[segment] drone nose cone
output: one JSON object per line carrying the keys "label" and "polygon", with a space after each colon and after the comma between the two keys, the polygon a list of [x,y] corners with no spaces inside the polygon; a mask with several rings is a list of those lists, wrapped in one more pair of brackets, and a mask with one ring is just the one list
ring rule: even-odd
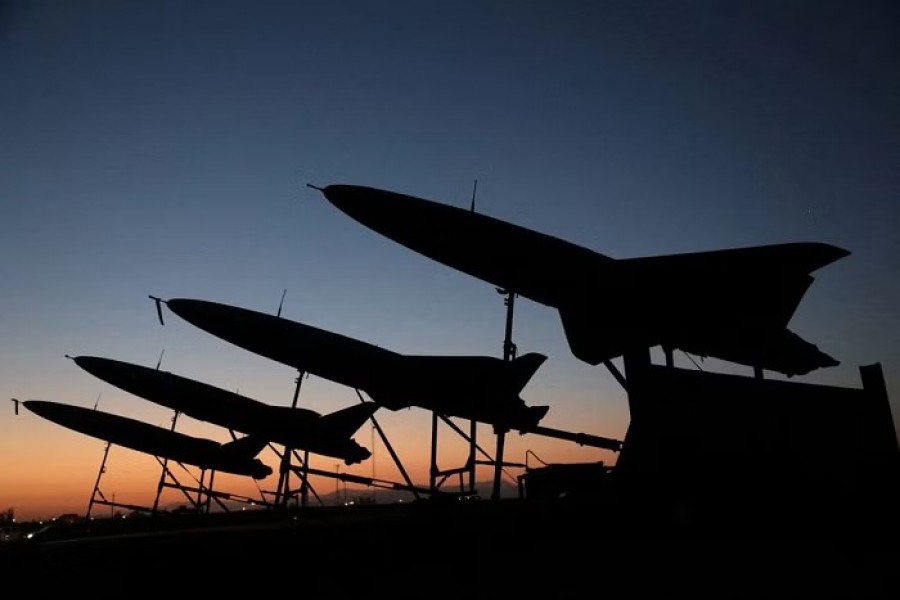
{"label": "drone nose cone", "polygon": [[194,313],[197,307],[197,301],[183,298],[174,298],[176,299],[171,299],[166,302],[167,307],[175,314],[183,318]]}
{"label": "drone nose cone", "polygon": [[341,211],[355,219],[365,221],[379,213],[378,190],[361,186],[338,184],[326,186],[322,191],[328,201]]}
{"label": "drone nose cone", "polygon": [[375,230],[379,230],[398,220],[416,217],[424,202],[416,198],[395,192],[364,186],[338,184],[325,187],[323,192],[327,199],[337,208],[355,220]]}
{"label": "drone nose cone", "polygon": [[87,356],[77,356],[72,359],[79,367],[90,373],[94,374],[102,370],[105,365],[107,364],[105,360],[97,357]]}
{"label": "drone nose cone", "polygon": [[38,400],[27,400],[22,402],[22,405],[29,409],[31,411],[35,413],[43,416],[44,410],[48,406],[47,402]]}
{"label": "drone nose cone", "polygon": [[362,186],[343,184],[332,184],[320,189],[328,201],[336,205],[352,204],[359,201],[364,196],[365,192],[368,188]]}
{"label": "drone nose cone", "polygon": [[184,320],[203,329],[207,328],[218,322],[227,312],[225,307],[212,302],[201,300],[182,298],[178,298],[167,301],[168,308],[175,314]]}
{"label": "drone nose cone", "polygon": [[32,412],[48,420],[65,425],[66,423],[77,410],[60,404],[55,402],[42,400],[27,400],[21,403]]}
{"label": "drone nose cone", "polygon": [[73,362],[80,367],[86,370],[90,370],[90,368],[93,362],[91,357],[83,356],[72,357]]}
{"label": "drone nose cone", "polygon": [[351,185],[332,185],[323,189],[327,199],[337,208],[351,218],[367,228],[418,252],[431,246],[436,238],[446,235],[445,229],[449,220],[459,217],[456,208],[420,198],[386,190],[368,187]]}

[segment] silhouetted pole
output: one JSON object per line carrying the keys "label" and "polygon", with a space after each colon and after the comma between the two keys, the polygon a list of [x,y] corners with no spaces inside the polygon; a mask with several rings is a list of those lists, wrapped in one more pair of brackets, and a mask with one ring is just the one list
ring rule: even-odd
{"label": "silhouetted pole", "polygon": [[303,466],[303,475],[301,485],[301,506],[306,507],[308,504],[309,487],[308,483],[309,471],[308,464],[309,466],[309,451],[304,449]]}
{"label": "silhouetted pole", "polygon": [[[516,357],[516,347],[512,339],[513,311],[514,313],[515,292],[504,290],[499,290],[497,292],[507,294],[504,302],[507,308],[506,315],[505,330],[505,334],[503,346],[503,359],[508,362],[512,360]],[[503,455],[507,429],[505,426],[501,428],[494,427],[497,437],[497,449],[495,455],[495,464],[492,496],[492,500],[500,500],[500,487],[502,475]]]}
{"label": "silhouetted pole", "polygon": [[429,472],[429,488],[433,494],[436,490],[437,466],[437,438],[438,416],[437,412],[432,411],[432,424],[431,428],[432,432],[431,445],[431,464]]}
{"label": "silhouetted pole", "polygon": [[337,462],[335,465],[335,504],[340,505],[339,485],[340,483],[339,474],[340,466]]}
{"label": "silhouetted pole", "polygon": [[[290,454],[293,449],[285,446],[280,465],[279,480],[277,485],[276,494],[274,505],[277,507],[286,507],[288,502],[289,481],[289,477],[291,461]],[[291,408],[296,408],[305,371],[298,371],[298,375],[295,388]]]}
{"label": "silhouetted pole", "polygon": [[197,490],[197,494],[195,503],[198,513],[202,513],[204,504],[203,495],[204,484],[206,475],[206,469],[201,467],[199,482]]}
{"label": "silhouetted pole", "polygon": [[[470,441],[468,463],[469,483],[469,493],[474,494],[476,487],[477,479],[476,467],[476,456],[477,444],[476,440],[478,423],[474,418],[470,422],[470,434],[469,439]],[[475,202],[477,190],[477,178],[473,183],[473,188],[470,206],[470,212],[475,212]]]}
{"label": "silhouetted pole", "polygon": [[[167,464],[169,459],[164,458],[162,462],[162,469],[158,483],[156,495],[152,509],[151,514],[155,516],[158,508],[160,498],[168,470]],[[174,431],[176,426],[177,420],[180,413],[176,410],[171,421],[170,431]]]}
{"label": "silhouetted pole", "polygon": [[515,299],[516,293],[504,290],[497,290],[501,293],[507,294],[504,303],[507,307],[505,327],[505,335],[503,347],[505,361],[509,361],[515,358],[517,353],[517,349],[512,339],[513,317]]}
{"label": "silhouetted pole", "polygon": [[477,427],[477,421],[473,419],[470,422],[470,442],[468,462],[469,466],[469,492],[474,494],[476,487],[476,453],[477,445],[476,441]]}
{"label": "silhouetted pole", "polygon": [[[418,501],[419,497],[416,485],[414,486],[411,478],[400,460],[388,438],[380,426],[374,415],[370,415],[369,419],[377,432],[381,440],[391,457],[394,463],[400,472],[406,483],[407,488],[412,492]],[[357,388],[356,391],[357,395],[361,403],[366,403],[360,392]]]}
{"label": "silhouetted pole", "polygon": [[504,450],[506,429],[497,430],[497,446],[496,453],[495,472],[493,484],[492,500],[500,500],[500,489],[502,473],[503,457]]}
{"label": "silhouetted pole", "polygon": [[211,508],[211,502],[213,497],[214,485],[214,479],[216,472],[215,470],[211,470],[210,473],[209,482],[206,488],[205,513],[209,515]]}
{"label": "silhouetted pole", "polygon": [[[371,436],[371,449],[372,471],[372,476],[373,482],[376,478],[376,471],[375,452],[376,448],[375,443],[375,428],[373,423],[370,430]],[[372,492],[372,501],[374,504],[376,499],[375,494],[375,490],[373,487]]]}
{"label": "silhouetted pole", "polygon": [[86,515],[86,520],[89,520],[94,502],[99,489],[100,481],[106,469],[105,464],[107,460],[108,454],[111,444],[110,442],[107,442],[105,448],[103,456],[89,503]]}

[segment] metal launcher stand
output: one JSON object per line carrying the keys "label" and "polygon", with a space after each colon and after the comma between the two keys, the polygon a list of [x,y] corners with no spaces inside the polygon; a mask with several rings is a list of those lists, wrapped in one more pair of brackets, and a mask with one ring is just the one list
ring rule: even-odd
{"label": "metal launcher stand", "polygon": [[[431,454],[429,488],[432,493],[438,493],[441,487],[448,477],[458,475],[460,479],[460,494],[475,494],[476,470],[478,465],[494,466],[494,473],[491,498],[499,501],[504,466],[517,467],[524,467],[524,464],[514,463],[504,463],[503,458],[506,432],[510,429],[494,424],[494,431],[497,437],[495,458],[493,458],[478,445],[476,436],[477,430],[477,421],[471,421],[469,435],[464,432],[448,418],[436,412],[432,412],[431,439]],[[468,460],[463,467],[446,470],[440,470],[437,464],[439,419],[469,442]],[[517,349],[512,339],[512,330],[515,296],[515,292],[499,289],[497,292],[505,295],[504,303],[506,307],[505,335],[503,345],[503,361],[511,361],[516,357]],[[476,460],[477,453],[484,455],[487,460]],[[468,490],[463,479],[468,474]]]}
{"label": "metal launcher stand", "polygon": [[[212,500],[225,512],[230,512],[223,499],[235,500],[250,504],[265,503],[264,499],[257,499],[231,493],[215,491],[213,487],[215,475],[214,470],[201,469],[199,479],[195,477],[196,487],[188,486],[181,483],[169,467],[169,459],[156,458],[162,469],[157,486],[157,491],[151,513],[157,515],[161,495],[164,488],[171,488],[180,491],[198,513],[210,513]],[[174,432],[180,413],[176,411],[173,416],[171,430]],[[209,481],[205,483],[207,472],[209,470]],[[188,469],[179,463],[189,474]]]}
{"label": "metal launcher stand", "polygon": [[[418,500],[421,489],[414,485],[373,414],[370,419],[405,480],[406,485],[375,479],[374,474],[371,478],[348,474],[333,473],[329,471],[314,469],[309,466],[309,451],[304,451],[302,459],[295,449],[287,447],[280,453],[270,445],[280,458],[279,478],[273,503],[276,508],[285,509],[292,498],[296,499],[299,492],[301,506],[308,507],[308,497],[310,492],[323,504],[321,499],[309,481],[309,475],[316,475],[346,482],[350,481],[376,487],[410,490]],[[299,370],[291,406],[297,408],[302,381],[309,373]],[[296,474],[301,480],[300,488],[292,490],[290,486],[290,473]],[[286,290],[284,290],[276,316],[281,316]],[[356,390],[360,402],[365,402],[360,392]],[[297,460],[298,466],[292,465],[292,457]]]}
{"label": "metal launcher stand", "polygon": [[[305,508],[308,504],[308,497],[310,490],[318,498],[317,494],[311,487],[308,480],[309,472],[309,452],[305,450],[302,459],[298,454],[296,449],[285,446],[282,453],[275,452],[280,456],[279,478],[273,503],[276,508],[287,508],[291,499],[296,499],[299,493],[300,500],[299,504]],[[298,371],[292,401],[291,408],[296,409],[303,379],[308,375],[303,371]],[[290,483],[290,473],[296,473],[301,481],[299,489],[291,490]],[[300,468],[292,466],[292,457],[297,458]]]}
{"label": "metal launcher stand", "polygon": [[[333,478],[337,481],[350,482],[373,487],[411,492],[418,501],[420,494],[429,494],[431,490],[414,485],[393,447],[374,415],[369,417],[373,425],[374,430],[378,432],[379,436],[404,479],[405,484],[382,479],[375,478],[373,469],[373,477],[368,477],[347,473],[333,472],[311,468],[307,466],[300,468],[289,466],[289,470],[302,471],[304,475],[316,475],[324,477]],[[356,389],[357,396],[362,404],[366,402],[360,391]],[[374,452],[374,438],[373,440],[373,454]]]}
{"label": "metal launcher stand", "polygon": [[132,505],[124,503],[116,503],[114,493],[112,500],[108,500],[100,488],[100,483],[103,475],[106,471],[106,464],[110,448],[112,444],[110,442],[106,442],[104,447],[103,458],[101,462],[89,502],[85,517],[86,520],[90,520],[94,505],[104,505],[109,506],[113,509],[117,507],[127,508],[131,510],[150,511],[147,507]]}
{"label": "metal launcher stand", "polygon": [[[309,467],[309,453],[305,451],[302,460],[295,450],[285,447],[284,452],[280,453],[281,461],[279,481],[274,505],[279,508],[286,508],[291,498],[296,498],[299,491],[301,499],[300,506],[308,506],[308,493],[310,492],[319,500],[320,504],[324,504],[309,482],[309,476],[314,475],[327,478],[332,478],[338,481],[357,483],[371,487],[410,491],[418,501],[422,492],[428,494],[431,490],[416,486],[412,481],[389,440],[374,415],[368,417],[404,479],[406,484],[375,478],[373,468],[373,476],[369,477],[347,473],[333,472]],[[291,490],[289,482],[291,472],[295,474],[301,479],[301,487],[297,490]],[[300,372],[295,390],[292,407],[296,408],[301,382],[305,374]],[[361,404],[366,402],[358,388],[356,392]],[[298,465],[292,464],[291,456],[297,459]]]}
{"label": "metal launcher stand", "polygon": [[[103,456],[91,494],[85,516],[85,520],[90,520],[94,505],[103,505],[110,506],[112,510],[116,507],[125,508],[136,511],[150,512],[152,510],[147,507],[116,502],[114,493],[112,500],[107,499],[103,493],[100,486],[101,480],[103,475],[106,471],[106,463],[108,459],[109,451],[112,445],[110,442],[105,442]],[[20,400],[15,398],[11,398],[14,405],[14,414],[18,416]]]}
{"label": "metal launcher stand", "polygon": [[[209,512],[210,503],[213,498],[227,511],[227,508],[218,497],[232,497],[231,495],[212,491],[212,486],[214,473],[211,473],[208,486],[204,486],[205,470],[202,475],[197,487],[190,487],[180,484],[168,467],[168,461],[155,457],[162,467],[162,471],[157,489],[157,493],[152,507],[131,504],[115,501],[115,494],[112,494],[112,500],[108,499],[101,489],[102,476],[107,472],[106,465],[110,448],[112,444],[107,442],[104,449],[103,458],[101,462],[89,502],[85,518],[89,520],[95,505],[101,505],[108,506],[112,509],[118,507],[136,511],[147,512],[155,516],[158,510],[159,500],[163,487],[170,487],[179,489],[198,512]],[[196,493],[196,497],[191,497],[190,492]],[[172,482],[168,481],[166,477],[171,478]]]}
{"label": "metal launcher stand", "polygon": [[[300,496],[300,506],[308,507],[308,496],[311,492],[320,503],[324,504],[309,481],[309,475],[315,475],[340,481],[357,483],[368,486],[409,491],[419,500],[419,493],[428,491],[414,485],[387,437],[373,414],[369,418],[402,475],[406,483],[402,484],[376,478],[368,477],[353,474],[328,471],[309,467],[309,452],[305,451],[302,459],[295,449],[285,447],[282,453],[275,450],[281,459],[278,485],[273,504],[278,508],[287,508],[291,499]],[[301,371],[297,378],[292,408],[296,408],[302,381],[306,374]],[[298,476],[301,481],[299,489],[291,490],[290,477],[292,473]],[[355,390],[361,403],[366,402],[359,390]],[[297,460],[297,465],[292,464],[292,457]]]}
{"label": "metal launcher stand", "polygon": [[[510,429],[494,425],[494,431],[497,436],[496,451],[494,459],[478,445],[475,435],[477,423],[473,420],[469,436],[445,416],[433,412],[432,425],[430,483],[429,489],[434,493],[438,492],[441,485],[451,476],[460,475],[460,493],[465,493],[462,475],[469,473],[469,493],[475,493],[475,470],[477,465],[485,465],[494,467],[491,500],[500,500],[502,478],[505,473],[514,481],[518,480],[504,471],[504,467],[528,468],[522,463],[504,462],[505,437]],[[468,462],[464,467],[442,471],[437,466],[437,442],[438,418],[470,443]],[[571,441],[580,445],[600,448],[618,452],[622,446],[622,442],[615,439],[584,433],[567,431],[541,426],[537,426],[528,430],[529,434],[538,435]],[[498,288],[498,292],[505,295],[506,317],[503,349],[505,362],[517,358],[517,345],[512,340],[512,328],[516,293]],[[607,366],[613,373],[624,387],[625,381],[613,364],[607,361]],[[476,460],[476,453],[482,454],[487,460]]]}
{"label": "metal launcher stand", "polygon": [[[157,491],[152,509],[140,508],[138,510],[148,510],[154,516],[158,513],[159,503],[163,488],[172,488],[180,491],[197,512],[210,513],[211,503],[214,499],[223,511],[230,512],[227,506],[221,499],[235,500],[249,504],[267,504],[263,496],[258,499],[236,494],[214,491],[213,486],[215,471],[210,470],[208,484],[204,484],[207,469],[201,469],[199,480],[195,476],[196,487],[186,486],[180,483],[169,467],[169,460],[155,457],[162,469],[157,486]],[[161,306],[163,302],[161,298],[149,294],[148,297],[154,301],[157,314],[160,324],[165,325]],[[180,412],[175,411],[172,418],[172,423],[170,431],[174,432]],[[162,351],[156,365],[156,370],[160,368],[164,350]],[[99,491],[100,473],[95,486],[95,496]],[[101,475],[105,470],[106,454],[101,467]],[[92,503],[104,503],[106,502],[95,502],[92,496]],[[188,469],[179,463],[189,473]],[[197,495],[192,498],[191,493]],[[90,514],[90,505],[87,513]],[[231,436],[235,437],[232,431]]]}

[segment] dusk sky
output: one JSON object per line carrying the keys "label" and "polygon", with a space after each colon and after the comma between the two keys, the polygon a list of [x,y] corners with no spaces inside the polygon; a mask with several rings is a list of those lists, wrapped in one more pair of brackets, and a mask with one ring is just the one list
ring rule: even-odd
{"label": "dusk sky", "polygon": [[[307,183],[370,185],[468,208],[477,179],[476,210],[620,258],[799,241],[827,242],[852,253],[820,270],[788,327],[841,363],[794,380],[860,388],[859,365],[882,363],[896,424],[900,417],[900,6],[889,1],[485,1],[295,2],[204,0],[176,2],[30,0],[0,4],[0,398],[41,399],[97,408],[168,427],[172,412],[112,387],[82,370],[64,355],[94,355],[151,366],[163,369],[279,406],[290,404],[296,372],[231,345],[167,313],[161,327],[149,295],[205,299],[275,314],[285,289],[282,316],[408,354],[501,356],[506,308],[494,287],[409,251],[343,215]],[[105,444],[9,404],[0,414],[0,511],[13,506],[20,520],[86,510]],[[629,418],[626,394],[607,370],[580,362],[570,353],[556,310],[521,298],[516,303],[514,337],[519,353],[538,352],[549,356],[521,394],[528,405],[550,405],[542,426],[623,439]],[[431,414],[416,408],[375,414],[414,480],[427,484]],[[152,457],[113,447],[101,488],[130,504],[152,504],[159,469]],[[514,432],[507,437],[506,460],[554,462],[616,462],[615,452]],[[312,376],[304,381],[298,404],[325,414],[359,402],[354,390]],[[339,470],[401,481],[384,447],[376,439],[373,460]],[[441,429],[441,468],[462,466],[465,444],[448,429]],[[182,417],[177,430],[225,442],[227,431]],[[216,476],[222,490],[259,495],[252,480]],[[696,359],[704,369],[751,374],[750,368]],[[311,456],[311,466],[334,471],[338,460]],[[355,439],[372,450],[372,427],[364,426]],[[482,428],[478,442],[493,453],[491,428]],[[333,481],[313,481],[321,494],[334,490]],[[843,449],[822,447],[822,460]],[[696,369],[683,354],[676,364]],[[277,468],[268,450],[259,458]],[[674,448],[673,460],[690,462]]]}

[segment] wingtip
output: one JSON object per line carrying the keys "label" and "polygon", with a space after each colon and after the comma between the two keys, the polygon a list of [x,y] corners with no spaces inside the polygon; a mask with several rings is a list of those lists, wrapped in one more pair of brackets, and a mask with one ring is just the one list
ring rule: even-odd
{"label": "wingtip", "polygon": [[844,258],[852,254],[851,250],[832,244],[822,244],[821,247],[823,248],[821,264],[820,266],[823,266]]}

